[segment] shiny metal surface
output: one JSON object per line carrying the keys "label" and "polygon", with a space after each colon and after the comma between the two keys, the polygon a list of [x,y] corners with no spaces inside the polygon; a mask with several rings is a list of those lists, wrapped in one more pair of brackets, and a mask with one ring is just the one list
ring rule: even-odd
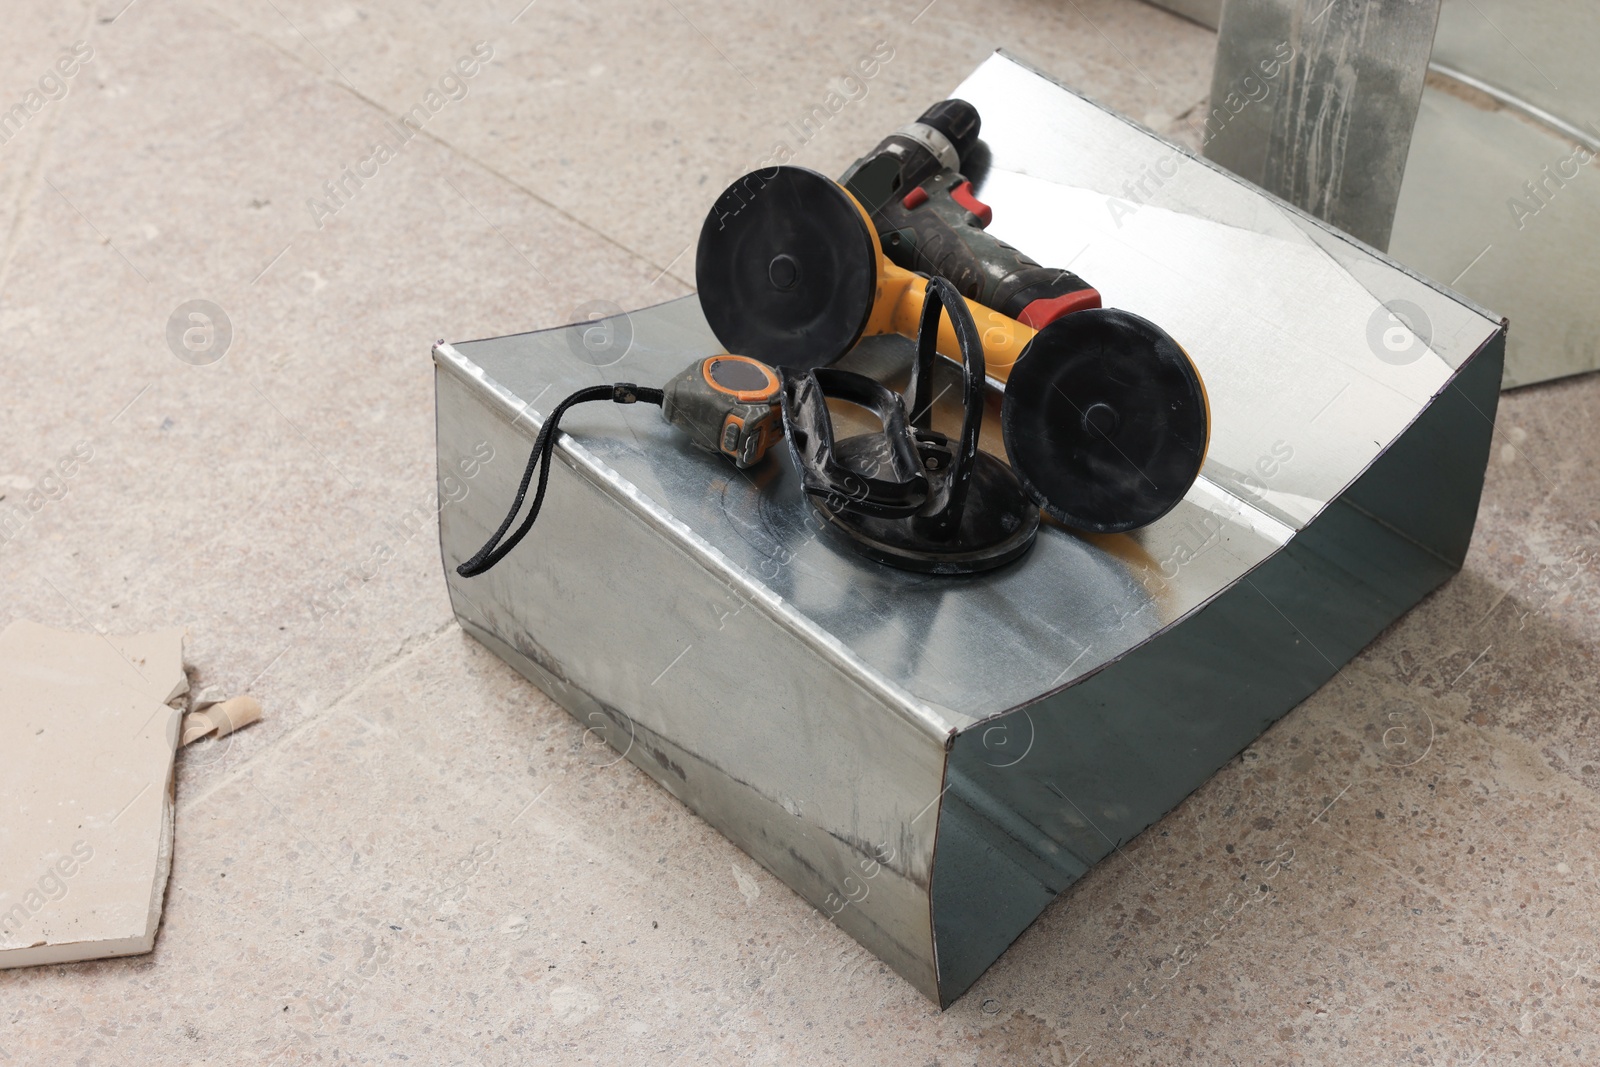
{"label": "shiny metal surface", "polygon": [[[1221,16],[1205,155],[1264,188],[1378,248],[1387,247],[1439,13],[1439,0],[1412,0],[1406,3],[1372,3],[1367,0],[1328,0],[1327,5],[1296,0],[1225,0]],[[1290,53],[1285,69],[1272,78],[1264,74]]]}
{"label": "shiny metal surface", "polygon": [[[957,91],[980,109],[993,160],[977,191],[995,209],[991,232],[1045,263],[1071,269],[1099,288],[1107,306],[1126,308],[1159,323],[1187,349],[1206,382],[1214,424],[1203,480],[1251,511],[1250,521],[1272,539],[1271,522],[1293,528],[1305,524],[1352,480],[1485,339],[1484,315],[1440,296],[1429,284],[1388,266],[1298,212],[1284,208],[1219,170],[1097,108],[1061,109],[1062,89],[1014,62],[996,59],[979,68]],[[1369,337],[1368,324],[1389,321],[1383,305],[1400,301],[1427,308],[1429,342],[1399,357]],[[1138,536],[1159,559],[1170,548],[1160,523]],[[1032,135],[1040,109],[1051,109],[1053,138]],[[1142,204],[1125,187],[1150,174],[1166,175],[1159,186],[1147,179]]]}
{"label": "shiny metal surface", "polygon": [[1510,388],[1600,368],[1600,256],[1593,237],[1600,229],[1600,175],[1595,162],[1585,163],[1573,138],[1475,94],[1460,93],[1440,82],[1431,84],[1423,99],[1391,243],[1393,256],[1506,313],[1512,320],[1503,386]]}
{"label": "shiny metal surface", "polygon": [[[575,387],[566,330],[464,345],[501,377],[491,382],[476,363],[447,346],[436,348],[441,473],[485,439],[507,462],[486,464],[467,499],[441,513],[441,540],[453,605],[461,624],[566,707],[582,725],[635,763],[878,954],[927,995],[937,996],[926,898],[937,818],[916,818],[939,793],[949,721],[786,602],[774,589],[779,575],[812,566],[800,559],[805,533],[787,529],[746,572],[695,529],[712,527],[716,543],[731,547],[740,537],[715,519],[740,472],[711,455],[676,450],[673,432],[654,407],[608,408],[605,419],[574,420],[558,453],[542,518],[529,539],[496,568],[478,578],[462,579],[452,569],[485,539],[514,492],[537,422],[504,381],[520,382],[517,365],[556,371],[561,394]],[[693,345],[710,354],[709,335],[691,298],[634,316],[638,379],[647,379],[657,359],[674,362]],[[858,899],[863,857],[875,862],[870,897]]]}
{"label": "shiny metal surface", "polygon": [[1600,368],[1600,306],[1593,297],[1600,284],[1600,261],[1592,237],[1600,220],[1600,183],[1593,160],[1600,149],[1600,70],[1593,58],[1600,45],[1600,23],[1593,4],[1559,0],[1530,5],[1500,0],[1444,0],[1433,56],[1433,69],[1418,118],[1390,249],[1398,258],[1505,312],[1511,319],[1504,386],[1513,387]]}
{"label": "shiny metal surface", "polygon": [[[1565,0],[1529,5],[1507,0],[1443,0],[1442,4],[1376,5],[1343,0],[1321,16],[1323,5],[1274,0],[1231,0],[1215,5],[1221,26],[1212,97],[1213,106],[1280,41],[1294,41],[1301,55],[1294,84],[1245,109],[1207,144],[1208,156],[1512,318],[1503,385],[1509,388],[1600,368],[1600,308],[1593,299],[1600,271],[1589,237],[1600,218],[1600,183],[1590,178],[1594,153],[1600,152],[1600,67],[1592,61],[1600,42],[1600,23],[1591,4]],[[1295,158],[1304,160],[1320,186],[1285,170]],[[1370,172],[1381,180],[1353,186],[1339,176]],[[1207,12],[1163,4],[1206,23]],[[1344,143],[1329,132],[1341,128],[1353,131]],[[1307,26],[1321,24],[1320,35],[1307,35]],[[1427,24],[1437,6],[1437,31]]]}
{"label": "shiny metal surface", "polygon": [[1532,4],[1508,0],[1444,0],[1433,51],[1435,66],[1481,80],[1508,97],[1555,117],[1557,122],[1586,131],[1591,138],[1600,135],[1593,126],[1600,121],[1600,67],[1593,61],[1600,44],[1600,23],[1595,5],[1587,0],[1543,0]]}
{"label": "shiny metal surface", "polygon": [[[692,297],[636,312],[613,324],[632,346],[599,361],[577,327],[436,347],[441,474],[482,439],[507,459],[485,466],[468,498],[441,514],[441,548],[461,623],[941,1005],[959,995],[1063,886],[1190,791],[1460,563],[1476,508],[1499,374],[1500,324],[1200,160],[1167,145],[1003,55],[993,57],[955,91],[981,109],[993,162],[980,185],[997,233],[1043,261],[1084,273],[1113,304],[1153,318],[1187,346],[1206,377],[1214,419],[1211,460],[1180,507],[1137,535],[1083,538],[1047,522],[1034,549],[1016,564],[972,579],[938,579],[880,567],[848,553],[801,499],[786,454],[745,472],[684,442],[654,408],[583,405],[565,417],[544,515],[528,540],[485,577],[461,580],[453,572],[499,522],[543,414],[571,390],[607,381],[660,382],[717,346]],[[1386,299],[1423,308],[1432,340],[1399,362],[1377,358],[1368,340]],[[909,366],[910,342],[878,337],[852,352],[847,364],[894,381]],[[1131,214],[1109,210],[1120,183],[1178,152],[1173,176]],[[998,453],[998,418],[988,417],[984,446]],[[955,421],[946,391],[938,419]]]}

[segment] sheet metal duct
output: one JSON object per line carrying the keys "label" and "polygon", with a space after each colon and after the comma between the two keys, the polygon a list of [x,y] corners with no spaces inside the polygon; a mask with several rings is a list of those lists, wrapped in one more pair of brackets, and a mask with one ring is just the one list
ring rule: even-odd
{"label": "sheet metal duct", "polygon": [[[441,511],[441,550],[460,624],[937,1003],[958,998],[1061,890],[1176,804],[1461,564],[1471,534],[1492,432],[1504,335],[1500,321],[1201,159],[1175,148],[1003,54],[987,60],[955,92],[980,108],[991,162],[978,183],[999,237],[1094,281],[1108,302],[1156,320],[1186,345],[1207,381],[1215,428],[1203,476],[1175,512],[1134,535],[1086,539],[1050,524],[1023,560],[974,579],[935,578],[881,567],[841,549],[802,500],[786,455],[743,473],[684,442],[653,408],[586,404],[566,416],[540,525],[495,571],[471,580],[453,573],[499,523],[545,411],[572,389],[612,381],[659,382],[718,347],[692,296],[594,324],[435,347],[440,488],[486,441],[495,452],[466,497]],[[858,346],[848,363],[891,378],[909,365],[910,343],[881,337]],[[1403,306],[1427,331],[1394,345],[1389,309]]]}

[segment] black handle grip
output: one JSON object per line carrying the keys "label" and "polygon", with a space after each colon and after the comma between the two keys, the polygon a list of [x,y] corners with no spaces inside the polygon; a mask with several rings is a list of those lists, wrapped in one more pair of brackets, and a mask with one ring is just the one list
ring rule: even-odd
{"label": "black handle grip", "polygon": [[[1053,303],[1072,294],[1081,294],[1077,300],[1064,302],[1068,310],[1099,306],[1098,295],[1087,282],[1072,272],[1044,267],[1018,250],[986,232],[987,209],[973,198],[970,184],[958,173],[946,170],[932,176],[903,197],[890,198],[879,206],[874,217],[886,255],[898,264],[912,270],[949,279],[963,296],[1008,316],[1026,321],[1027,308],[1040,300]],[[1027,323],[1038,327],[1051,320],[1044,316],[1041,321]]]}

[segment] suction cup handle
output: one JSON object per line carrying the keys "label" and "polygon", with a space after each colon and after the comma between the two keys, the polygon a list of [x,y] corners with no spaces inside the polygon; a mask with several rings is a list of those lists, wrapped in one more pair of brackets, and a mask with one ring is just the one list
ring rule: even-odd
{"label": "suction cup handle", "polygon": [[931,429],[932,389],[932,366],[936,351],[936,339],[942,319],[947,319],[957,341],[963,372],[963,415],[960,432],[954,442],[953,464],[941,486],[946,498],[929,518],[928,526],[945,533],[960,527],[978,447],[985,403],[985,358],[982,343],[971,309],[949,281],[936,277],[927,282],[917,337],[917,356],[909,389],[912,426],[922,430]]}
{"label": "suction cup handle", "polygon": [[[877,283],[878,298],[873,307],[864,332],[869,335],[896,334],[915,339],[926,335],[935,338],[937,352],[958,363],[963,362],[963,347],[951,315],[938,317],[937,325],[924,331],[922,326],[930,285],[941,278],[928,279],[884,259],[879,264]],[[1003,382],[1007,380],[1012,368],[1022,357],[1037,331],[1026,325],[970,299],[957,296],[954,300],[965,304],[969,317],[975,320],[988,376]]]}
{"label": "suction cup handle", "polygon": [[[780,367],[782,419],[791,457],[807,494],[827,502],[832,509],[886,518],[902,518],[914,515],[927,502],[928,484],[899,396],[877,381],[855,372],[826,367],[804,372]],[[863,437],[871,442],[871,463],[853,467],[840,460],[827,400],[832,398],[854,404],[875,414],[883,428],[882,433]]]}

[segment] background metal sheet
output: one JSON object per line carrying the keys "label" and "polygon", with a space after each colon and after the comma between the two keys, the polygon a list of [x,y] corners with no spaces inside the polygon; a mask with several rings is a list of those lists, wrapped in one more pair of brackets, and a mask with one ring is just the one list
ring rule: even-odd
{"label": "background metal sheet", "polygon": [[[1216,105],[1281,42],[1295,42],[1311,69],[1292,85],[1277,81],[1262,100],[1248,102],[1233,120],[1208,128],[1208,154],[1267,188],[1391,252],[1397,259],[1509,315],[1515,325],[1508,342],[1503,385],[1508,388],[1600,368],[1600,308],[1593,299],[1600,271],[1590,238],[1600,217],[1600,183],[1588,176],[1600,146],[1600,69],[1592,60],[1600,41],[1600,22],[1591,3],[1560,0],[1531,5],[1508,0],[1459,0],[1407,5],[1297,3],[1269,0],[1184,0],[1159,4],[1221,31],[1209,115],[1228,115]],[[1309,161],[1323,147],[1340,107],[1350,134],[1342,158],[1323,150],[1320,159],[1329,179],[1374,166],[1382,181],[1339,187],[1337,200],[1315,199],[1285,168],[1291,146]],[[1341,54],[1329,63],[1327,27],[1344,15],[1393,23],[1385,33],[1342,37]],[[1426,16],[1437,6],[1437,30],[1430,32]],[[1306,37],[1307,25],[1325,28],[1317,37]],[[1381,74],[1375,82],[1361,73],[1374,68]]]}
{"label": "background metal sheet", "polygon": [[[1381,249],[1387,247],[1439,14],[1439,0],[1410,0],[1404,3],[1373,3],[1366,0],[1227,0],[1222,10],[1210,105],[1216,127],[1205,147],[1206,155],[1281,197]],[[1285,56],[1292,56],[1274,77],[1265,76]]]}

